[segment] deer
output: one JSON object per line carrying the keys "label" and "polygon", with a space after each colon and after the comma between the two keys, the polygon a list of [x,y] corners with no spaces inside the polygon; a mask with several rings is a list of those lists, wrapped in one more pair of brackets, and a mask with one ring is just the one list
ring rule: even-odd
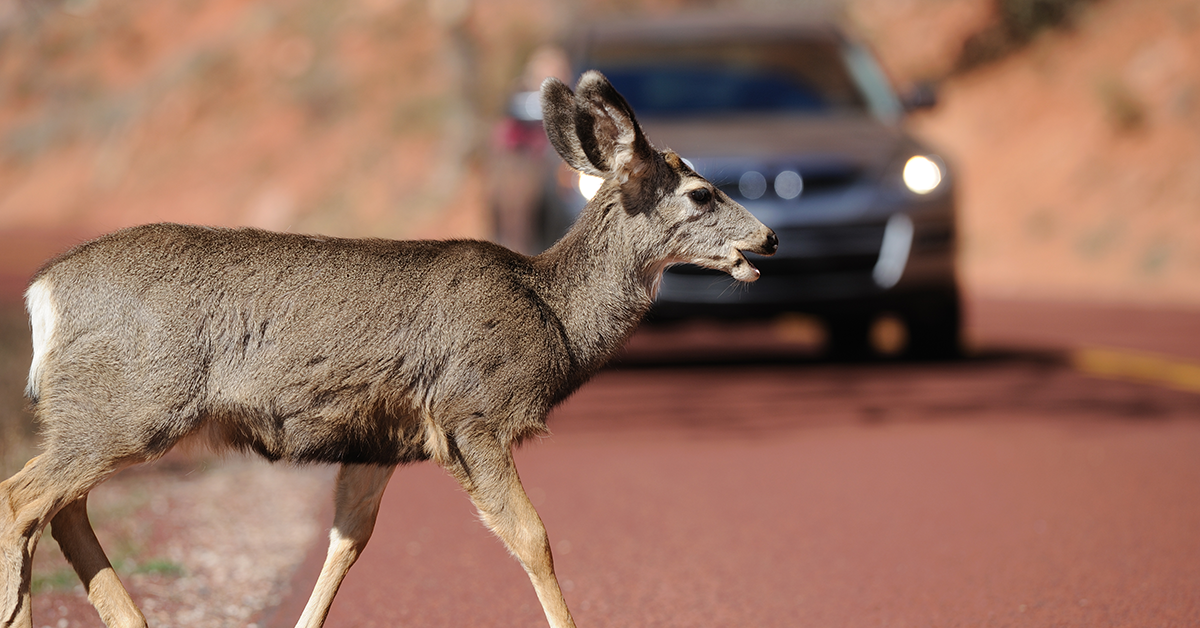
{"label": "deer", "polygon": [[744,253],[773,254],[779,245],[775,233],[697,173],[677,153],[652,146],[627,102],[601,73],[584,72],[574,90],[552,77],[540,86],[545,130],[558,155],[573,169],[605,179],[564,237],[538,256],[526,256],[482,240],[407,241],[322,237],[251,229],[158,224],[127,228],[80,245],[51,260],[34,275],[25,296],[34,345],[26,395],[42,430],[42,452],[0,485],[0,627],[31,628],[31,561],[47,523],[105,625],[111,628],[148,625],[102,550],[87,517],[87,494],[119,470],[158,459],[180,442],[199,441],[216,450],[256,453],[272,462],[339,464],[327,556],[297,628],[322,627],[339,586],[371,537],[385,487],[398,466],[432,459],[460,483],[484,522],[526,571],[551,627],[575,626],[556,578],[547,531],[519,481],[512,452],[524,439],[547,433],[546,416],[614,356],[650,309],[665,268],[691,262],[752,283],[760,274]]}

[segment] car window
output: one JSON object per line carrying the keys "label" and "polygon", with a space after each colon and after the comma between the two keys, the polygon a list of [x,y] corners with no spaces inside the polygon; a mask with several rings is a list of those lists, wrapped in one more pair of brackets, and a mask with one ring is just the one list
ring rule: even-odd
{"label": "car window", "polygon": [[834,41],[787,40],[781,41],[674,42],[647,44],[622,44],[593,51],[589,65],[601,70],[642,117],[681,117],[776,113],[798,114],[867,113],[868,104],[847,66],[840,44]]}

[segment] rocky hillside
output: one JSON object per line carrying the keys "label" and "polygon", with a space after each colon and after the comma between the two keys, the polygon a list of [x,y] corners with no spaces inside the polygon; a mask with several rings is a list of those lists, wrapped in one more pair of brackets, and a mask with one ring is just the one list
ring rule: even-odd
{"label": "rocky hillside", "polygon": [[182,2],[81,0],[36,4],[32,1],[0,10],[0,234],[0,263],[14,283],[63,242],[136,223],[164,220],[328,233],[402,237],[487,236],[481,170],[488,125],[533,46],[554,36],[567,21],[567,9],[550,0],[443,1],[405,0],[302,0],[298,1],[192,0]]}
{"label": "rocky hillside", "polygon": [[[969,35],[982,31],[993,17],[991,3],[920,0],[893,2],[859,2],[859,21],[901,78],[941,78],[941,106],[915,123],[919,131],[947,153],[960,168],[963,223],[962,262],[969,288],[998,295],[1200,306],[1200,3],[1193,0],[1105,0],[1081,5],[1061,27],[1044,30],[999,61],[956,71],[954,52]],[[897,24],[926,26],[901,29],[884,27]]]}

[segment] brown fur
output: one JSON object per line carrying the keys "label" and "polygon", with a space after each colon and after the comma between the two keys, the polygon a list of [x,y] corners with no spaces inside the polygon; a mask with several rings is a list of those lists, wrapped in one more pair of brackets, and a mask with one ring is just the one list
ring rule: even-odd
{"label": "brown fur", "polygon": [[[29,564],[43,527],[53,518],[55,533],[108,626],[144,626],[144,620],[125,592],[87,524],[85,502],[89,490],[122,467],[156,459],[186,437],[201,436],[215,445],[256,452],[273,461],[341,463],[330,554],[299,626],[320,626],[339,584],[370,537],[382,492],[396,465],[432,458],[460,481],[489,525],[527,570],[552,626],[573,626],[555,578],[546,532],[520,484],[510,450],[524,438],[544,431],[547,412],[587,380],[619,348],[648,309],[661,272],[669,264],[686,261],[718,268],[750,281],[758,276],[738,250],[773,253],[775,234],[689,169],[676,155],[653,150],[625,102],[598,72],[584,75],[575,93],[552,78],[542,87],[548,134],[568,164],[608,179],[567,236],[544,254],[528,258],[488,242],[355,240],[165,224],[129,228],[77,247],[52,261],[34,279],[29,298],[36,348],[29,390],[45,436],[45,453],[0,486],[0,626],[29,627]],[[709,189],[712,198],[699,204],[691,191]]]}

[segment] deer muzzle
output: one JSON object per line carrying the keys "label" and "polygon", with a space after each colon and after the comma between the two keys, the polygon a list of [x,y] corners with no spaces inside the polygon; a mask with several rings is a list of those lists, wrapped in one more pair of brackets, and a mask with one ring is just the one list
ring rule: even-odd
{"label": "deer muzzle", "polygon": [[734,250],[734,255],[730,262],[730,266],[727,272],[734,278],[740,281],[751,282],[758,280],[761,273],[745,256],[743,252],[750,252],[766,256],[774,255],[778,248],[778,239],[774,231],[763,226],[763,232],[756,238],[737,242],[733,244]]}

